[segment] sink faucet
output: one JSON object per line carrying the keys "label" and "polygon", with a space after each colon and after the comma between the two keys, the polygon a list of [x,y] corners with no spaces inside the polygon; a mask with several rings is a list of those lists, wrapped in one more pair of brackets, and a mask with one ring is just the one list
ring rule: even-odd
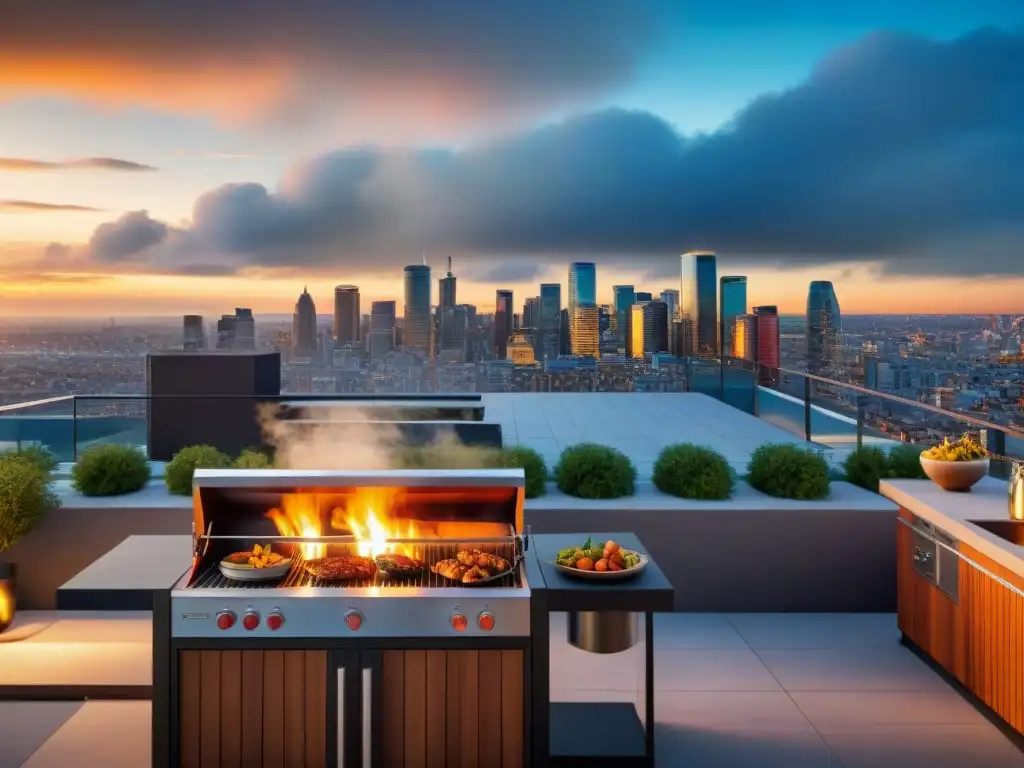
{"label": "sink faucet", "polygon": [[1009,518],[1017,520],[1024,520],[1024,462],[1020,461],[1013,461],[1011,465],[1009,481],[1008,482],[1008,506]]}

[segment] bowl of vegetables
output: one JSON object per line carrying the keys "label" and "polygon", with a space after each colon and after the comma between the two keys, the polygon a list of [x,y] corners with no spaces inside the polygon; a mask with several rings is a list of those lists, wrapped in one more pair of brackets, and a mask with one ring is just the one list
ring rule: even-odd
{"label": "bowl of vegetables", "polygon": [[288,574],[292,565],[292,558],[273,552],[270,545],[260,545],[256,544],[252,550],[233,553],[222,559],[218,565],[220,571],[226,578],[236,581],[270,581],[282,578]]}
{"label": "bowl of vegetables", "polygon": [[946,491],[961,492],[968,490],[989,473],[990,461],[987,452],[980,444],[971,439],[967,434],[959,440],[952,443],[947,437],[939,444],[921,453],[920,460],[923,471],[935,484]]}
{"label": "bowl of vegetables", "polygon": [[635,577],[645,568],[648,562],[648,556],[635,551],[622,548],[615,541],[596,542],[589,538],[579,547],[571,547],[560,551],[553,565],[560,572],[570,577],[598,581],[620,581]]}

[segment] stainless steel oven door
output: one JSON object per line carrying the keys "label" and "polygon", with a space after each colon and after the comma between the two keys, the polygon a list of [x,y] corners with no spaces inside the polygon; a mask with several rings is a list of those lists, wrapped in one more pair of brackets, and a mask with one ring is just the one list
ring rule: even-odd
{"label": "stainless steel oven door", "polygon": [[935,584],[937,580],[937,546],[932,537],[932,531],[919,530],[915,527],[913,535],[912,563],[915,572],[931,583]]}

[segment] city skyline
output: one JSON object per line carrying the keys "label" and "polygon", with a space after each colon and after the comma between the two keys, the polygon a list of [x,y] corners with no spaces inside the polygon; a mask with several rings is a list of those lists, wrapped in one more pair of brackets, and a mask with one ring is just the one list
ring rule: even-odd
{"label": "city skyline", "polygon": [[[1021,312],[1024,208],[1015,171],[1024,159],[1024,12],[1006,0],[888,4],[874,0],[839,10],[785,0],[770,11],[746,0],[726,12],[707,0],[681,8],[651,0],[610,0],[599,15],[586,3],[455,4],[458,30],[430,1],[397,13],[388,0],[341,14],[338,5],[318,3],[287,14],[265,3],[238,14],[234,0],[173,15],[103,0],[88,5],[55,0],[50,14],[19,5],[0,32],[0,316],[211,315],[236,302],[269,313],[287,312],[302,283],[326,305],[334,285],[357,284],[368,301],[404,299],[398,272],[424,257],[439,275],[448,257],[460,264],[460,300],[483,306],[498,288],[521,295],[540,283],[561,281],[573,261],[595,262],[602,274],[597,300],[608,304],[611,286],[633,284],[655,294],[675,288],[678,253],[704,248],[717,251],[719,273],[749,276],[751,304],[776,304],[782,314],[799,314],[810,281],[832,281],[849,313]],[[55,32],[52,15],[82,32],[71,39]],[[577,43],[570,54],[563,42],[568,29]]]}

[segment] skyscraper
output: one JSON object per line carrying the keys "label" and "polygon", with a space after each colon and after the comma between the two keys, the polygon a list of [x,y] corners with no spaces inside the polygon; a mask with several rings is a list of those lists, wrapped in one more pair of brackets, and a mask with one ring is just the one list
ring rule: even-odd
{"label": "skyscraper", "polygon": [[626,341],[627,329],[628,315],[632,307],[636,302],[636,298],[634,286],[630,285],[616,285],[612,287],[613,299],[613,305],[615,312],[615,326],[613,330],[617,333],[620,340]]}
{"label": "skyscraper", "polygon": [[513,292],[509,290],[496,290],[496,297],[494,323],[494,334],[493,347],[495,359],[505,359],[507,355],[507,349],[508,341],[514,330]]}
{"label": "skyscraper", "polygon": [[540,285],[540,320],[542,335],[542,351],[544,356],[553,359],[559,356],[559,334],[561,315],[561,284],[549,284]]}
{"label": "skyscraper", "polygon": [[729,341],[730,356],[752,362],[757,362],[757,316],[753,314],[741,314],[734,317],[731,326],[731,337]]}
{"label": "skyscraper", "polygon": [[780,334],[778,310],[776,306],[759,306],[753,308],[752,312],[756,319],[756,359],[759,365],[761,384],[768,385],[775,383],[779,377],[778,371],[780,364]]}
{"label": "skyscraper", "polygon": [[193,351],[205,349],[206,343],[203,317],[199,315],[183,315],[183,349]]}
{"label": "skyscraper", "polygon": [[235,307],[235,348],[241,351],[255,351],[255,326],[254,317],[251,309],[247,308]]}
{"label": "skyscraper", "polygon": [[452,268],[452,260],[450,256],[448,259],[448,267],[446,276],[439,280],[439,307],[443,309],[446,308],[452,308],[457,305],[456,296],[456,286],[457,278],[453,275]]}
{"label": "skyscraper", "polygon": [[806,366],[809,373],[828,378],[838,378],[842,370],[842,354],[843,342],[840,307],[832,283],[828,281],[812,281],[809,287],[806,315]]}
{"label": "skyscraper", "polygon": [[660,301],[650,301],[636,304],[631,308],[627,325],[627,356],[640,359],[653,354],[668,351],[668,322],[667,305]]}
{"label": "skyscraper", "polygon": [[599,354],[599,313],[596,301],[596,265],[591,262],[573,262],[569,269],[569,331],[572,354],[597,358]]}
{"label": "skyscraper", "polygon": [[371,308],[368,345],[369,357],[371,361],[382,361],[394,349],[395,343],[396,301],[378,301],[371,304]]}
{"label": "skyscraper", "polygon": [[715,253],[707,251],[687,252],[681,256],[681,278],[679,311],[682,322],[679,355],[716,356],[718,352],[717,269]]}
{"label": "skyscraper", "polygon": [[358,287],[350,285],[339,285],[334,288],[334,304],[333,333],[335,342],[338,347],[348,344],[356,344],[360,339],[360,296]]}
{"label": "skyscraper", "polygon": [[413,351],[428,359],[432,358],[434,349],[433,336],[434,323],[431,313],[431,270],[427,264],[411,265],[404,268],[404,304],[403,345],[406,350]]}
{"label": "skyscraper", "polygon": [[297,300],[293,315],[292,339],[293,349],[293,359],[309,361],[313,359],[317,349],[317,320],[315,304],[306,287]]}
{"label": "skyscraper", "polygon": [[679,290],[667,289],[660,292],[660,300],[666,304],[668,312],[668,321],[670,325],[677,316],[679,303]]}
{"label": "skyscraper", "polygon": [[720,281],[720,328],[719,337],[721,341],[722,356],[741,356],[732,352],[731,344],[732,338],[732,330],[736,317],[747,313],[747,278],[743,276],[723,276]]}
{"label": "skyscraper", "polygon": [[653,296],[651,292],[639,291],[635,293],[635,298],[637,303],[644,302],[649,302],[653,300]]}
{"label": "skyscraper", "polygon": [[528,297],[525,301],[521,321],[521,329],[527,329],[536,330],[540,328],[540,297]]}
{"label": "skyscraper", "polygon": [[465,326],[465,320],[464,313],[456,313],[456,294],[457,280],[452,271],[452,260],[449,256],[447,275],[439,280],[439,302],[437,308],[438,346],[439,351],[444,353],[444,362],[464,362]]}

